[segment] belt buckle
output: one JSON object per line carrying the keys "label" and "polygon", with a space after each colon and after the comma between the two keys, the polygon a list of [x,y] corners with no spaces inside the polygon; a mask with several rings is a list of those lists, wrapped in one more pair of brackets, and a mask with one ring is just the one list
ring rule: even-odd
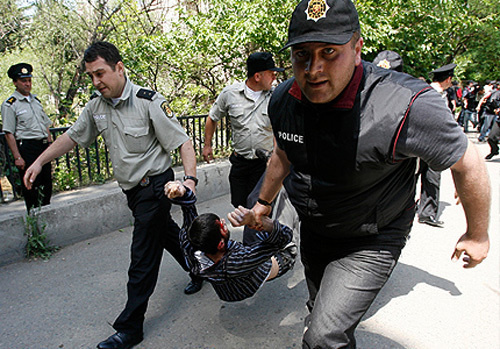
{"label": "belt buckle", "polygon": [[150,183],[150,178],[147,176],[146,176],[141,179],[140,184],[143,187],[145,187],[149,185]]}
{"label": "belt buckle", "polygon": [[44,139],[42,139],[42,144],[47,144],[48,143],[48,139],[46,138]]}

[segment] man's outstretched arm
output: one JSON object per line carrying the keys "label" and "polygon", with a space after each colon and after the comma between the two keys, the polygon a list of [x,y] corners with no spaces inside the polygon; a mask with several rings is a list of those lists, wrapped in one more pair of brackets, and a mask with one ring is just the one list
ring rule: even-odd
{"label": "man's outstretched arm", "polygon": [[41,171],[42,167],[47,163],[58,157],[63,155],[70,151],[77,143],[70,138],[65,132],[64,134],[57,138],[55,142],[44,151],[26,171],[24,178],[24,183],[27,188],[30,189],[37,176]]}
{"label": "man's outstretched arm", "polygon": [[464,268],[471,268],[482,262],[487,256],[489,249],[489,238],[488,234],[490,214],[491,196],[491,192],[489,179],[486,167],[475,146],[469,141],[468,148],[460,160],[455,164],[451,168],[452,173],[457,193],[463,206],[467,223],[467,230],[461,237],[457,243],[452,258],[455,261],[459,259],[463,253]]}

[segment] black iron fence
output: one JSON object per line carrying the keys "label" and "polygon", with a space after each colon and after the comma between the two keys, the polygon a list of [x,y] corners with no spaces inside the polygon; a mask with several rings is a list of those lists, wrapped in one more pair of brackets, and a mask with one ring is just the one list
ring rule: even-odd
{"label": "black iron fence", "polygon": [[[113,177],[112,166],[108,154],[108,150],[103,139],[100,135],[89,148],[82,148],[78,145],[70,152],[54,160],[53,165],[53,182],[55,191],[61,191],[103,182]],[[3,203],[19,199],[21,195],[21,180],[18,170],[14,164],[14,160],[6,141],[4,133],[0,133],[0,180],[0,199]],[[193,116],[183,116],[178,118],[180,122],[192,140],[198,161],[202,161],[202,151],[204,144],[204,132],[207,115],[195,115]],[[222,157],[228,156],[230,152],[230,146],[231,132],[229,118],[224,118],[219,122],[212,141],[215,157]],[[54,139],[65,132],[69,127],[51,128],[50,130]],[[177,150],[172,152],[173,166],[180,165],[181,160]]]}

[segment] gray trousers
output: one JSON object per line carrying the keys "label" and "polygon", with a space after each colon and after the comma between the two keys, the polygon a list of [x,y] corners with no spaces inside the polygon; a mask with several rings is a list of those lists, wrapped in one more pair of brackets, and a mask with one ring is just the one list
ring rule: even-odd
{"label": "gray trousers", "polygon": [[325,237],[310,229],[303,223],[301,227],[301,244],[300,249],[302,262],[304,267],[309,294],[308,307],[311,314],[306,318],[302,347],[308,349],[356,348],[354,332],[361,319],[368,309],[390,276],[396,264],[411,228],[415,212],[413,207],[406,210],[390,224],[379,231],[380,236],[370,237],[357,237],[345,239],[334,239]]}

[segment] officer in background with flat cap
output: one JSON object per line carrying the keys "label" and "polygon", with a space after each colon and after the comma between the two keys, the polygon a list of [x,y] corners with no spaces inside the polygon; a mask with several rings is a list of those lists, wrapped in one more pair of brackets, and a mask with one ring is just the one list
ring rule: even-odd
{"label": "officer in background with flat cap", "polygon": [[[31,94],[32,84],[32,65],[25,63],[20,63],[9,67],[8,76],[12,79],[16,90],[1,106],[1,111],[3,122],[3,130],[9,147],[14,157],[16,166],[19,170],[22,179],[25,171],[48,146],[53,141],[49,128],[52,123],[36,96]],[[40,174],[33,185],[33,189],[29,190],[22,183],[22,192],[28,212],[33,208],[50,204],[52,192],[51,163],[49,162],[43,166]]]}
{"label": "officer in background with flat cap", "polygon": [[[418,214],[418,223],[426,224],[435,227],[443,227],[444,222],[439,220],[438,221],[440,191],[441,171],[432,170],[425,161],[421,160],[419,162],[419,172],[421,184],[421,191],[417,214]],[[452,86],[452,79],[454,75],[454,70],[457,64],[448,64],[432,71],[432,81],[430,85],[441,95],[444,103],[448,106],[448,98],[446,90]]]}
{"label": "officer in background with flat cap", "polygon": [[[309,295],[308,306],[310,313],[306,320],[302,348],[356,348],[355,329],[393,271],[410,232],[415,215],[416,169],[417,158],[422,158],[435,170],[451,169],[468,224],[453,250],[452,259],[457,260],[463,255],[464,268],[472,268],[486,258],[489,248],[488,227],[489,223],[490,189],[486,168],[475,147],[467,138],[438,93],[427,84],[407,74],[382,69],[360,58],[363,42],[356,8],[350,0],[303,0],[296,7],[290,23],[286,48],[290,47],[294,77],[280,84],[273,93],[269,106],[269,112],[276,143],[259,197],[263,201],[271,202],[280,189],[286,176],[285,188],[300,218],[300,249]],[[256,228],[262,228],[257,219],[271,210],[259,202],[253,207],[257,220]]]}
{"label": "officer in background with flat cap", "polygon": [[380,52],[379,52],[373,61],[373,65],[374,64],[385,69],[396,70],[394,71],[403,72],[403,60],[401,56],[397,53],[393,51],[389,50],[385,50]]}

